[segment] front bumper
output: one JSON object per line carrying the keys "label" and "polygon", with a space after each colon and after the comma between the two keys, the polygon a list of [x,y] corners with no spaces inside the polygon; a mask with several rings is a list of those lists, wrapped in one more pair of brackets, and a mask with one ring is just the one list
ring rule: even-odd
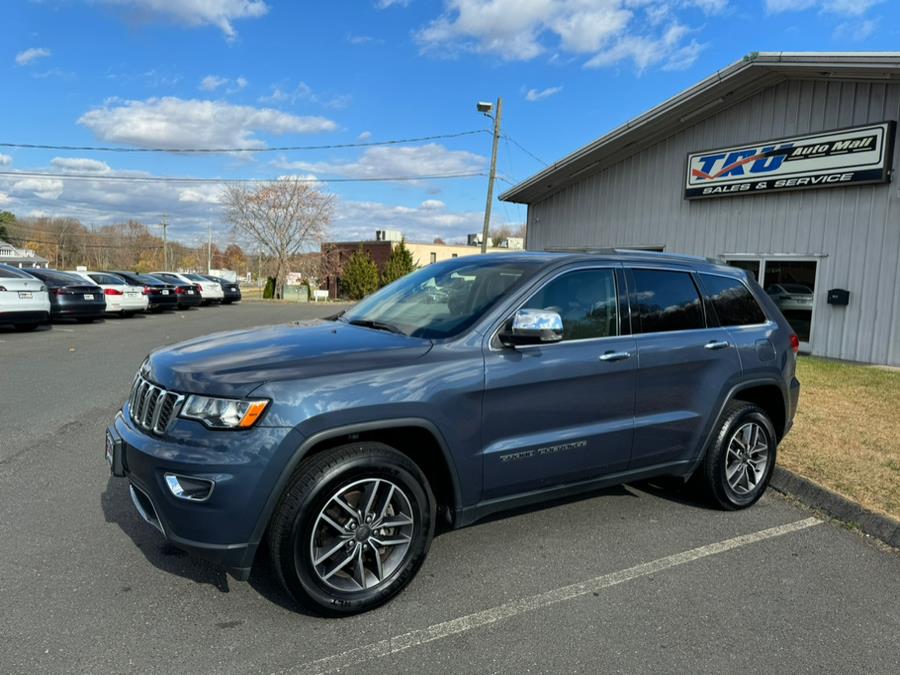
{"label": "front bumper", "polygon": [[[107,459],[113,474],[128,479],[132,499],[140,516],[163,533],[167,540],[178,547],[221,566],[238,579],[247,579],[265,524],[261,522],[269,496],[288,460],[303,441],[301,435],[292,429],[281,427],[258,427],[245,431],[211,431],[194,421],[177,419],[163,437],[140,431],[129,418],[126,404],[124,411],[120,411],[108,429],[107,452],[111,440],[114,451]],[[207,500],[201,502],[178,499],[167,487],[164,476],[167,472],[214,481],[214,489]]]}

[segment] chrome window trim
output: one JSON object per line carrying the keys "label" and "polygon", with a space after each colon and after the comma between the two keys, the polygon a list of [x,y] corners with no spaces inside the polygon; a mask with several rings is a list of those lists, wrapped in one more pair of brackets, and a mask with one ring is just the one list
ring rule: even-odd
{"label": "chrome window trim", "polygon": [[[503,326],[520,309],[538,293],[542,291],[546,286],[565,274],[582,271],[599,270],[603,269],[612,271],[616,292],[616,321],[617,329],[621,329],[620,303],[619,280],[616,271],[622,268],[621,262],[610,262],[612,263],[584,264],[578,266],[561,269],[545,280],[519,304],[512,309],[511,313],[505,313],[503,318],[492,332],[488,342],[488,350],[492,352],[499,352],[506,351],[506,347],[495,347],[495,342],[498,338],[499,333]],[[539,348],[546,348],[575,343],[582,343],[623,338],[630,335],[622,335],[620,331],[615,335],[565,340],[543,344],[525,345],[516,345],[515,350]]]}

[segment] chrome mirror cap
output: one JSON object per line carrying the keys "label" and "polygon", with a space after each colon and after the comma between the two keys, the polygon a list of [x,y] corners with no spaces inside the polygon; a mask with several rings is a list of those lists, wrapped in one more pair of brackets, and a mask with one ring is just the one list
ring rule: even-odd
{"label": "chrome mirror cap", "polygon": [[536,309],[519,309],[514,316],[508,329],[502,333],[500,337],[504,344],[513,345],[538,344],[554,343],[563,340],[563,323],[559,314],[553,311]]}

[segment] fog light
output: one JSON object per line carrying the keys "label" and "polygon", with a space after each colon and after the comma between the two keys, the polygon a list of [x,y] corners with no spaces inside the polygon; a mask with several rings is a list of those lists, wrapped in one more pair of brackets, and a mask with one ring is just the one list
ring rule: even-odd
{"label": "fog light", "polygon": [[173,496],[177,498],[190,501],[201,502],[208,500],[212,493],[215,484],[213,480],[183,476],[170,473],[166,473],[164,476],[166,484]]}

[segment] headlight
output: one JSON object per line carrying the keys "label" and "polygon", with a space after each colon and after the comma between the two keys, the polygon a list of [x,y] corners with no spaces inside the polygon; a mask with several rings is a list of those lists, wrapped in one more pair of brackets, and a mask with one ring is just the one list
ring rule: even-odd
{"label": "headlight", "polygon": [[268,404],[268,400],[243,400],[190,395],[184,405],[180,413],[181,417],[198,420],[206,426],[215,429],[244,429],[252,427],[263,413]]}

